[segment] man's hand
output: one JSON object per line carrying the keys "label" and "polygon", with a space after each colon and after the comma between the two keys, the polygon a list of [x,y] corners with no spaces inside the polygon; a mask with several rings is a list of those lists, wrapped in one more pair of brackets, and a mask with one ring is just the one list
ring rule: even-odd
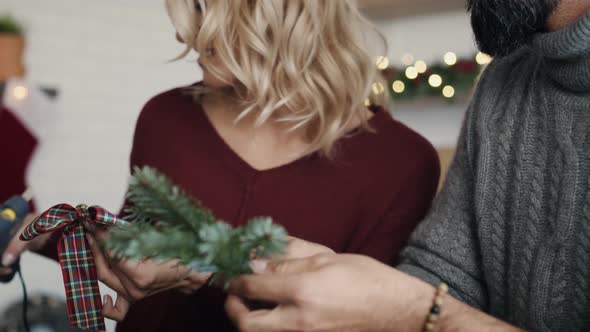
{"label": "man's hand", "polygon": [[[264,332],[268,331],[377,332],[419,331],[423,329],[435,295],[435,288],[422,281],[380,263],[368,257],[355,255],[321,254],[306,258],[269,262],[260,261],[258,265],[253,265],[257,274],[240,277],[232,281],[226,307],[228,313],[241,332]],[[442,312],[436,327],[437,331],[515,332],[520,330],[461,302],[448,295],[443,299]],[[242,299],[260,300],[277,304],[274,309],[251,311]]]}
{"label": "man's hand", "polygon": [[[177,289],[186,293],[194,292],[206,283],[210,275],[191,272],[189,268],[181,265],[178,261],[155,262],[147,259],[140,262],[128,260],[121,261],[116,264],[111,264],[111,260],[100,249],[94,236],[87,235],[90,244],[96,267],[99,280],[118,293],[117,300],[113,302],[108,294],[103,301],[103,313],[105,317],[119,321],[123,320],[129,309],[130,303],[160,292],[172,289]],[[108,236],[108,232],[95,230],[94,234],[97,238],[104,239]]]}
{"label": "man's hand", "polygon": [[18,238],[24,230],[34,219],[37,216],[33,214],[29,214],[24,219],[21,226],[12,239],[2,256],[2,260],[0,266],[0,275],[8,275],[12,271],[10,267],[24,251],[29,250],[35,251],[41,249],[49,239],[50,235],[46,234],[38,237],[31,241],[23,241]]}
{"label": "man's hand", "polygon": [[[255,275],[243,276],[234,280],[230,287],[230,295],[226,303],[226,310],[242,332],[289,331],[418,331],[422,328],[436,290],[433,287],[367,257],[355,255],[320,254],[304,259],[293,259],[267,263],[266,267]],[[242,298],[267,301],[278,304],[275,309],[250,311]]]}

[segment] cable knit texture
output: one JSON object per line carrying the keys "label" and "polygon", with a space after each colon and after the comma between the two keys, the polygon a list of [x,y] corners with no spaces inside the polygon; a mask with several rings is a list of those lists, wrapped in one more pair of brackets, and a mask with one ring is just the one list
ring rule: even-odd
{"label": "cable knit texture", "polygon": [[429,216],[417,229],[403,254],[400,269],[434,284],[443,281],[448,283],[454,296],[467,303],[522,328],[533,331],[590,331],[590,12],[572,25],[560,31],[535,35],[528,44],[510,56],[494,60],[483,73],[465,119],[456,155],[445,184]]}

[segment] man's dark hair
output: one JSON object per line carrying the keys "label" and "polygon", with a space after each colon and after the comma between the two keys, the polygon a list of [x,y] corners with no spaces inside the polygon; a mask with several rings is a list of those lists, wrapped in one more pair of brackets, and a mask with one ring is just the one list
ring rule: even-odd
{"label": "man's dark hair", "polygon": [[560,0],[467,0],[467,7],[471,14],[471,21],[477,44],[481,51],[493,56],[503,56],[511,53],[527,42],[531,35],[537,32],[545,30],[546,22],[548,18]]}

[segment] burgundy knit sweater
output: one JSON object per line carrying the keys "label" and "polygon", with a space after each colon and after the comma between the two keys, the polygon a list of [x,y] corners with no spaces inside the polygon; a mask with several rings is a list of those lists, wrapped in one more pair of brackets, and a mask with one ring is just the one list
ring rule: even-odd
{"label": "burgundy knit sweater", "polygon": [[[368,255],[392,265],[413,229],[426,213],[436,192],[439,175],[439,165],[437,155],[431,144],[418,134],[396,121],[384,110],[378,110],[369,122],[375,133],[360,130],[339,142],[335,159],[329,160],[316,154],[270,170],[258,171],[238,156],[217,133],[198,103],[180,87],[158,95],[146,104],[137,122],[131,157],[131,167],[148,165],[158,169],[213,211],[216,217],[234,225],[243,225],[252,217],[269,216],[285,227],[290,235],[328,246],[336,251]],[[126,320],[118,325],[117,332],[140,331],[229,331],[233,329],[223,310],[224,297],[221,291],[212,287],[205,287],[190,296],[173,291],[158,294],[133,304]]]}

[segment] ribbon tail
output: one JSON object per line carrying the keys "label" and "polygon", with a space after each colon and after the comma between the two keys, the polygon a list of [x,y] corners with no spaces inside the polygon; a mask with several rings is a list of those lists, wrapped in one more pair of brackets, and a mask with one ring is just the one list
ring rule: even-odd
{"label": "ribbon tail", "polygon": [[64,230],[61,240],[58,244],[59,260],[62,271],[66,293],[68,313],[70,324],[79,328],[103,331],[106,331],[104,320],[102,313],[102,305],[95,263],[89,245],[86,240],[84,227],[80,224],[74,224]]}

